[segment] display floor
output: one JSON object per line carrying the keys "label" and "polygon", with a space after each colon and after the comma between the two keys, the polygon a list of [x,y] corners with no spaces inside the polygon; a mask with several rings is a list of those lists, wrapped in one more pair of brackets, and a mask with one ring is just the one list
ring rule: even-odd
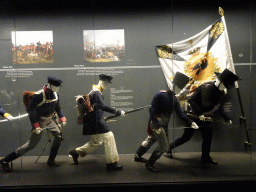
{"label": "display floor", "polygon": [[[195,182],[200,182],[247,181],[256,181],[256,153],[249,154],[247,153],[230,152],[220,153],[212,152],[211,155],[213,159],[219,162],[219,165],[205,165],[201,164],[200,159],[201,153],[189,152],[184,153],[174,153],[174,159],[169,159],[165,154],[157,161],[155,165],[160,171],[159,173],[150,172],[145,168],[145,164],[136,162],[133,161],[134,154],[120,154],[120,158],[119,163],[123,165],[123,171],[106,171],[105,156],[101,154],[91,155],[83,158],[79,157],[79,165],[74,165],[72,159],[68,156],[58,156],[55,160],[61,163],[61,167],[48,167],[46,163],[48,157],[46,156],[41,157],[37,165],[33,164],[38,156],[26,156],[22,157],[22,164],[19,158],[13,162],[14,168],[13,172],[9,173],[5,173],[1,168],[0,173],[0,187],[4,188],[10,186],[25,187],[32,186],[36,187],[63,186],[69,187],[76,186],[109,186],[123,184],[131,184],[135,185],[140,184],[148,184],[152,185],[157,184],[171,184]],[[151,154],[145,154],[144,157],[148,158]]]}

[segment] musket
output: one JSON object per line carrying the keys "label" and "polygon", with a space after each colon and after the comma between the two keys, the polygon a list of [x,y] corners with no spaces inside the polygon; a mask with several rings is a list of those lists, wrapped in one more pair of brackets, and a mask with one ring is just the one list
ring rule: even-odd
{"label": "musket", "polygon": [[[14,119],[13,120],[22,118],[28,116],[27,112],[26,114],[17,116],[12,118]],[[5,122],[10,120],[5,119],[4,120],[0,120],[0,122]]]}
{"label": "musket", "polygon": [[[125,114],[127,114],[142,110],[148,108],[152,107],[150,106],[152,105],[146,105],[146,106],[138,108],[125,112]],[[104,119],[106,122],[110,121],[108,120],[116,117],[120,117],[116,115],[112,115],[114,116],[105,117]]]}

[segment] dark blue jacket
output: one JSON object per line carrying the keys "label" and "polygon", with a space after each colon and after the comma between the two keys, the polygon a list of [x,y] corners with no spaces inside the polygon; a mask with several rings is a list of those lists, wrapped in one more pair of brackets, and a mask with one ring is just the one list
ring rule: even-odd
{"label": "dark blue jacket", "polygon": [[194,113],[199,116],[202,115],[209,117],[213,117],[217,114],[221,115],[224,119],[226,121],[230,120],[230,118],[226,113],[221,104],[221,98],[224,94],[224,92],[219,90],[215,85],[213,81],[212,83],[207,83],[203,84],[196,88],[193,94],[188,98],[188,102],[189,102],[193,112]]}
{"label": "dark blue jacket", "polygon": [[0,106],[0,115],[3,116],[4,116],[5,112],[6,113],[4,109]]}
{"label": "dark blue jacket", "polygon": [[83,135],[90,135],[106,133],[110,131],[109,127],[108,126],[103,117],[103,111],[104,111],[118,115],[120,115],[120,110],[116,110],[115,108],[107,106],[104,100],[102,93],[97,89],[96,89],[89,94],[90,100],[91,105],[94,106],[94,110],[83,117]]}
{"label": "dark blue jacket", "polygon": [[170,117],[173,112],[173,108],[175,110],[177,114],[186,124],[186,126],[191,126],[191,125],[193,121],[186,116],[182,110],[180,106],[180,104],[178,100],[175,96],[173,98],[173,92],[170,90],[163,90],[159,92],[153,97],[153,99],[151,103],[151,108],[149,109],[150,115],[150,121],[151,119],[153,123],[156,128],[159,128],[163,126],[160,123],[157,119],[156,117],[162,114],[166,114],[165,115]]}
{"label": "dark blue jacket", "polygon": [[45,92],[46,90],[45,94],[47,101],[40,106],[38,108],[38,104],[40,104],[43,100],[43,91],[39,91],[34,94],[28,106],[27,111],[29,115],[30,120],[33,128],[35,128],[39,127],[39,122],[40,117],[46,117],[52,114],[56,111],[61,121],[61,122],[66,121],[66,120],[63,113],[62,112],[59,102],[59,95],[60,94],[56,93],[58,97],[56,101],[56,97],[54,93],[47,90],[46,85],[44,88]]}

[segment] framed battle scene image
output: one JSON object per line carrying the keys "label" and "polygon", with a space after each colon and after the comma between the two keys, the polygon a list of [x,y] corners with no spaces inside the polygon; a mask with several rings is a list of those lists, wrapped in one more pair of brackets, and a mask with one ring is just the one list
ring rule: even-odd
{"label": "framed battle scene image", "polygon": [[125,44],[124,33],[124,29],[119,29],[117,30],[84,30],[83,32],[84,48],[84,60],[90,62],[115,62],[119,61],[123,59],[125,55]]}
{"label": "framed battle scene image", "polygon": [[53,41],[53,31],[13,31],[11,32],[12,42],[12,52],[13,64],[29,64],[48,63],[52,63],[54,62]]}

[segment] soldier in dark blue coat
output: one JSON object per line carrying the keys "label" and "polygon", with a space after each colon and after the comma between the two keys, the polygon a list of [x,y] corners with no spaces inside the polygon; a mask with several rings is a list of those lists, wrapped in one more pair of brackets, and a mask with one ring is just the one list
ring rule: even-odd
{"label": "soldier in dark blue coat", "polygon": [[[165,152],[169,152],[169,146],[167,136],[166,134],[168,130],[168,124],[170,120],[170,117],[174,110],[177,114],[186,124],[188,126],[197,130],[198,126],[193,121],[184,114],[180,106],[178,99],[174,96],[173,92],[169,89],[170,90],[163,90],[159,92],[155,95],[151,104],[152,107],[149,110],[150,116],[149,120],[148,131],[149,135],[146,140],[144,140],[139,148],[135,154],[134,161],[141,162],[146,162],[146,168],[151,171],[158,172],[158,171],[153,165],[160,156]],[[153,152],[148,161],[142,157],[148,150],[156,141],[160,144]]]}
{"label": "soldier in dark blue coat", "polygon": [[61,125],[66,125],[66,119],[61,109],[59,101],[59,94],[57,93],[60,87],[62,82],[59,78],[50,76],[48,78],[48,84],[44,85],[43,89],[42,89],[34,94],[27,108],[27,110],[32,125],[32,129],[31,134],[29,140],[25,144],[21,146],[16,150],[11,153],[4,158],[0,160],[1,165],[6,172],[10,172],[11,170],[8,163],[16,159],[31,150],[37,145],[41,138],[43,134],[43,128],[49,128],[49,132],[54,136],[54,139],[47,164],[50,166],[60,166],[55,160],[55,156],[56,158],[62,139],[62,133],[60,129]]}
{"label": "soldier in dark blue coat", "polygon": [[100,146],[104,143],[106,159],[107,167],[108,170],[122,170],[122,165],[116,164],[119,159],[114,136],[103,118],[103,111],[105,111],[117,115],[117,116],[124,115],[124,111],[118,110],[114,108],[109,106],[105,103],[103,98],[102,91],[106,89],[107,85],[112,81],[113,77],[107,75],[101,74],[99,77],[99,85],[93,85],[93,90],[89,94],[90,102],[94,109],[93,111],[84,116],[83,123],[83,135],[91,135],[91,141],[82,146],[72,150],[68,153],[73,157],[75,164],[78,164],[78,156],[84,157],[89,154]]}

